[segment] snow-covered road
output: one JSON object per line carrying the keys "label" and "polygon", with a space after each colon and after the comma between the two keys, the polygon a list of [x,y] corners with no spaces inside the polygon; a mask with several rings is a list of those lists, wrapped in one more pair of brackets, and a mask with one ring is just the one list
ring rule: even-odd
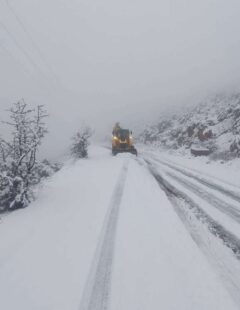
{"label": "snow-covered road", "polygon": [[[165,191],[175,210],[199,247],[203,252],[212,266],[220,276],[224,284],[227,288],[229,292],[238,305],[240,304],[240,203],[240,187],[220,178],[211,176],[214,170],[208,167],[209,174],[201,172],[201,164],[197,170],[197,165],[193,165],[193,169],[189,167],[190,160],[186,165],[180,164],[181,160],[179,157],[170,156],[169,160],[167,154],[154,152],[148,150],[143,153],[144,161],[158,182],[161,188]],[[231,172],[226,169],[225,173],[226,179]]]}
{"label": "snow-covered road", "polygon": [[[18,309],[31,310],[108,310],[209,309],[240,309],[239,293],[240,285],[239,243],[238,198],[239,193],[236,187],[215,182],[186,169],[180,172],[180,167],[172,167],[164,163],[160,155],[147,152],[137,158],[128,154],[122,154],[112,158],[108,149],[93,147],[90,153],[90,159],[68,164],[44,185],[37,200],[29,208],[17,211],[8,216],[3,217],[0,226],[0,291],[1,309],[8,310]],[[226,190],[221,192],[221,186]]]}

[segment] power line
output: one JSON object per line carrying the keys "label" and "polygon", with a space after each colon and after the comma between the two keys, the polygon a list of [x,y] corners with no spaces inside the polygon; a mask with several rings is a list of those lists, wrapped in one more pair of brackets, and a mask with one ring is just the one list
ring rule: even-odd
{"label": "power line", "polygon": [[5,0],[6,3],[9,9],[14,16],[20,26],[25,34],[28,38],[34,48],[37,52],[41,59],[44,63],[47,68],[56,81],[58,81],[58,78],[54,72],[51,66],[48,62],[45,56],[41,50],[38,45],[33,38],[31,34],[23,22],[14,9],[10,4],[8,0]]}
{"label": "power line", "polygon": [[[35,62],[29,53],[25,50],[14,36],[8,29],[2,21],[0,21],[0,25],[3,29],[8,35],[19,49],[23,53],[25,57],[28,61],[35,69],[36,70],[44,77],[44,79],[45,81],[47,77],[48,78],[42,71],[40,66],[36,63]],[[51,88],[49,84],[44,85],[47,86],[48,89],[51,90]]]}
{"label": "power line", "polygon": [[26,58],[33,67],[42,73],[41,69],[34,61],[30,55],[21,45],[14,36],[8,29],[2,21],[0,21],[0,25],[12,40],[15,44],[22,52],[25,56]]}
{"label": "power line", "polygon": [[[17,63],[21,65],[22,67],[22,63],[17,60],[17,59],[10,50],[6,48],[7,47],[2,44],[0,44],[0,48],[11,58]],[[29,74],[29,71],[26,69],[25,68],[26,72],[27,73]]]}

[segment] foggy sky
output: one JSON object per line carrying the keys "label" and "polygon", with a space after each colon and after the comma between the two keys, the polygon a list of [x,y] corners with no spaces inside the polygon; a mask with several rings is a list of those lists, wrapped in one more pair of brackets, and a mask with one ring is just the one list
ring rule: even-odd
{"label": "foggy sky", "polygon": [[33,105],[41,103],[45,104],[50,113],[49,122],[50,133],[44,146],[45,151],[51,155],[59,153],[70,143],[69,138],[82,122],[94,126],[98,137],[106,135],[115,121],[119,121],[128,127],[138,128],[142,124],[150,122],[169,109],[179,108],[201,100],[204,96],[221,91],[239,90],[240,80],[240,0],[123,0],[119,1],[105,0],[0,0],[0,107],[1,119],[6,118],[5,110],[12,102],[22,98]]}

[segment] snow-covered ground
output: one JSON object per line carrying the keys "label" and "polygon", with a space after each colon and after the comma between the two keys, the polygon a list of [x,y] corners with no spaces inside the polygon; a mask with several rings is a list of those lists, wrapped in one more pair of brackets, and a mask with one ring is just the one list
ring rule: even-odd
{"label": "snow-covered ground", "polygon": [[[199,216],[194,217],[194,207],[186,208],[188,201],[174,195],[174,186],[180,192],[190,191],[191,201],[197,197],[196,183],[206,187],[207,180],[213,186],[213,175],[208,171],[201,183],[193,176],[203,177],[194,170],[188,171],[191,167],[185,162],[185,175],[159,161],[167,161],[180,167],[171,157],[171,162],[164,155],[144,150],[138,158],[127,153],[112,157],[109,150],[99,147],[91,147],[89,159],[68,164],[45,183],[36,200],[31,206],[2,217],[0,224],[0,289],[1,309],[47,310],[108,309],[112,310],[195,309],[239,309],[240,303],[236,293],[240,282],[239,261],[229,245],[237,249],[238,234],[237,227],[221,241],[208,229],[210,224]],[[216,198],[229,203],[237,213],[237,204],[238,190],[234,178],[227,184],[225,196]],[[216,184],[222,188],[223,184],[220,174]],[[213,262],[215,256],[221,261],[217,268]],[[166,189],[169,182],[172,187],[172,194]],[[221,225],[228,231],[228,227],[222,219]],[[232,264],[232,268],[226,269],[225,262]],[[179,184],[174,176],[182,181],[180,189]],[[216,207],[218,200],[215,200],[215,211],[220,212]],[[184,205],[179,213],[180,202]]]}

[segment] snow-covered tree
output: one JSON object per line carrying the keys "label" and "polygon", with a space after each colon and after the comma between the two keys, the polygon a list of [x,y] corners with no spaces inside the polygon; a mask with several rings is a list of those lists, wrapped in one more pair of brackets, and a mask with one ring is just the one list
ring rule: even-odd
{"label": "snow-covered tree", "polygon": [[76,158],[84,158],[88,157],[88,148],[90,143],[89,140],[91,137],[93,133],[93,130],[89,127],[85,126],[87,127],[83,127],[74,135],[73,139],[73,143],[71,149],[71,154]]}
{"label": "snow-covered tree", "polygon": [[13,209],[26,206],[30,200],[30,188],[36,164],[36,155],[43,138],[47,132],[46,126],[44,120],[47,114],[42,105],[39,105],[36,110],[27,108],[29,107],[23,100],[16,103],[8,110],[10,114],[10,121],[3,123],[11,127],[12,133],[10,141],[5,140],[1,137],[0,142],[0,164],[1,168],[0,177],[0,207],[2,210]]}

